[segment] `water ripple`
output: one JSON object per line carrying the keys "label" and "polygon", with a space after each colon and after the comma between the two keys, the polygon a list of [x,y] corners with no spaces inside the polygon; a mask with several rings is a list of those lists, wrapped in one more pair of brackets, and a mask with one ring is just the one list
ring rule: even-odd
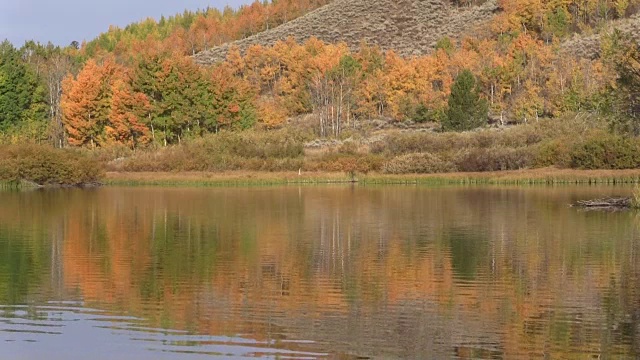
{"label": "water ripple", "polygon": [[[83,359],[95,351],[107,351],[111,354],[107,358],[142,359],[172,358],[177,354],[187,354],[209,358],[213,356],[241,358],[270,357],[297,359],[314,359],[327,357],[326,353],[286,350],[278,347],[281,343],[274,341],[260,341],[238,337],[222,336],[194,335],[183,330],[161,329],[142,325],[149,321],[135,317],[113,315],[105,311],[79,306],[58,306],[53,303],[43,306],[0,306],[5,314],[12,314],[8,318],[0,316],[0,338],[6,345],[0,348],[0,356],[20,354],[21,358],[35,359],[45,355],[50,359]],[[81,351],[73,352],[64,351],[65,347],[73,348],[82,343]],[[38,347],[27,347],[19,344],[38,342]],[[295,345],[313,344],[305,341],[290,341]],[[37,313],[37,319],[33,319],[29,314]],[[49,331],[53,327],[60,331]]]}

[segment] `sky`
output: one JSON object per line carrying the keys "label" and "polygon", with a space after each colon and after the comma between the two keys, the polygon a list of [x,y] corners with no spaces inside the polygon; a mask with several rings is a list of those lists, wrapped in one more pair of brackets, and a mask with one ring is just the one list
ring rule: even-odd
{"label": "sky", "polygon": [[253,2],[252,0],[0,0],[0,41],[7,39],[18,47],[23,45],[25,41],[30,40],[46,43],[50,41],[56,45],[66,46],[75,41],[91,40],[101,33],[107,31],[110,25],[122,27],[134,22],[150,17],[159,19],[161,15],[170,16],[181,13],[186,9],[191,10],[203,9],[209,7],[216,7],[221,9],[228,5],[234,8]]}

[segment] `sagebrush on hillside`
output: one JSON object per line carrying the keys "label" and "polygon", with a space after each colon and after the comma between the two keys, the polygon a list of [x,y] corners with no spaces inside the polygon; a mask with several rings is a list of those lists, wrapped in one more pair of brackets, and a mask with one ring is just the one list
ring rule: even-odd
{"label": "sagebrush on hillside", "polygon": [[291,37],[297,42],[301,43],[313,37],[327,43],[345,42],[355,52],[363,41],[371,45],[376,45],[385,50],[393,50],[403,56],[417,56],[429,53],[434,49],[438,40],[444,37],[457,38],[464,34],[469,34],[476,26],[489,20],[498,8],[497,1],[490,0],[479,6],[468,6],[458,7],[452,2],[445,0],[336,0],[302,17],[248,38],[226,44],[197,54],[194,58],[199,64],[211,64],[224,60],[230,47],[236,47],[244,53],[251,45],[272,46],[278,41]]}

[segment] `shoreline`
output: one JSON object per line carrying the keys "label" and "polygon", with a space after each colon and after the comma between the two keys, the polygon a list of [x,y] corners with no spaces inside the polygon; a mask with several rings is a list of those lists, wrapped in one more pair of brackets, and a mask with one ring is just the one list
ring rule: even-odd
{"label": "shoreline", "polygon": [[375,173],[350,175],[340,172],[273,172],[251,171],[197,172],[106,172],[99,183],[82,184],[74,186],[49,184],[41,185],[26,181],[15,182],[7,181],[0,181],[0,190],[23,189],[90,188],[105,186],[211,187],[226,186],[262,186],[285,185],[319,185],[342,184],[375,185],[533,185],[619,185],[640,184],[640,169],[622,170],[581,170],[546,168],[508,171],[439,173],[435,174],[412,174],[396,175]]}
{"label": "shoreline", "polygon": [[295,185],[333,184],[390,185],[415,185],[419,184],[430,185],[462,185],[485,184],[507,185],[602,184],[640,184],[640,169],[626,170],[578,170],[547,168],[509,171],[466,173],[413,174],[401,175],[378,174],[374,173],[350,175],[337,172],[270,172],[248,171],[208,172],[107,172],[103,180],[104,185],[109,186],[190,186],[194,187],[223,186]]}

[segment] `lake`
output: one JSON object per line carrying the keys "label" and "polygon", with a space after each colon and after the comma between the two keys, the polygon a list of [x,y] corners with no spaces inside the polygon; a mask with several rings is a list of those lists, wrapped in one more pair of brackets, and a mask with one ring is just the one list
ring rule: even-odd
{"label": "lake", "polygon": [[501,187],[344,186],[229,188],[112,188],[0,192],[0,359],[209,359],[213,358],[344,359],[368,358],[463,359],[638,358],[640,351],[640,211],[585,211],[567,206],[576,200],[632,193],[629,187]]}

